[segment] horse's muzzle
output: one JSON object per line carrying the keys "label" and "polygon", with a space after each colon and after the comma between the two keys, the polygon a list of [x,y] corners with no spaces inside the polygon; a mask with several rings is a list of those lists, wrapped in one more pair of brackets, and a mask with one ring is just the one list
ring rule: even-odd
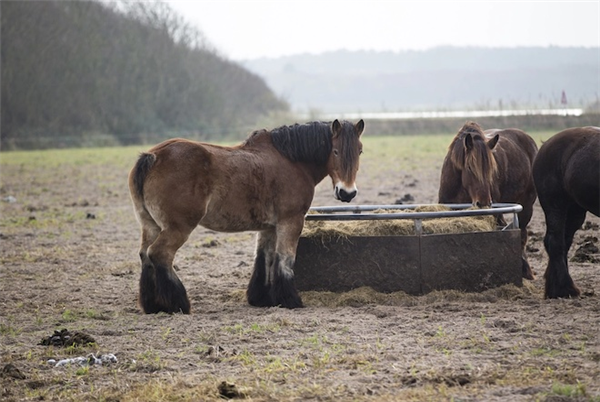
{"label": "horse's muzzle", "polygon": [[335,194],[336,198],[341,201],[344,202],[349,202],[356,196],[357,192],[357,190],[353,190],[349,192],[342,188],[337,188],[336,186]]}
{"label": "horse's muzzle", "polygon": [[485,202],[475,201],[477,202],[473,202],[473,206],[480,209],[484,209],[491,208],[492,202],[493,201]]}

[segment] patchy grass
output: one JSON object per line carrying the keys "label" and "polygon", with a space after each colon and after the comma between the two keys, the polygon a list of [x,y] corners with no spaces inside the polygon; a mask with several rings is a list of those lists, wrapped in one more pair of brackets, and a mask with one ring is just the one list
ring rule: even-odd
{"label": "patchy grass", "polygon": [[[521,287],[505,286],[480,293],[445,291],[415,297],[401,292],[383,294],[364,287],[346,293],[302,292],[305,309],[253,308],[246,303],[244,290],[250,275],[255,242],[253,233],[223,234],[198,229],[178,254],[178,275],[186,286],[193,308],[191,315],[141,315],[136,299],[139,276],[139,227],[132,213],[126,177],[142,147],[50,151],[4,152],[0,154],[0,197],[15,196],[16,202],[0,202],[0,307],[0,362],[16,366],[26,378],[0,375],[1,400],[187,401],[220,400],[224,382],[236,397],[256,401],[339,400],[370,401],[549,400],[553,397],[600,402],[597,329],[591,324],[599,318],[598,276],[592,264],[572,263],[572,272],[588,296],[577,300],[543,300],[543,257],[541,251],[530,260],[540,278]],[[364,200],[392,199],[409,191],[430,195],[435,192],[435,179],[452,135],[379,137],[366,133],[358,185]],[[97,341],[96,345],[63,347],[37,345],[41,339],[63,328],[89,333]],[[120,361],[114,365],[53,368],[46,361],[90,354],[114,353]],[[320,202],[332,202],[329,179],[317,193]],[[533,229],[541,249],[542,225]]]}

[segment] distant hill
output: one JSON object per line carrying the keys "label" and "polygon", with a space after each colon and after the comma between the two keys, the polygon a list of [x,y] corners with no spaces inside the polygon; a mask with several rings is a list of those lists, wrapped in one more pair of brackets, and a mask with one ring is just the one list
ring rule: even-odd
{"label": "distant hill", "polygon": [[327,113],[344,112],[373,112],[419,110],[485,109],[537,108],[561,107],[561,94],[565,91],[568,107],[584,107],[598,100],[600,88],[600,48],[569,48],[549,47],[513,48],[439,47],[425,51],[384,52],[362,51],[337,51],[317,55],[303,54],[271,59],[265,58],[243,61],[243,65],[263,78],[276,94],[287,100],[294,111],[305,112],[318,111]]}

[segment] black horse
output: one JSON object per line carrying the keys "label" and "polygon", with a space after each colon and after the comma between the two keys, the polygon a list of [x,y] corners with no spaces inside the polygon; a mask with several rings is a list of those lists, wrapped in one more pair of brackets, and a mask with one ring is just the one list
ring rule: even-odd
{"label": "black horse", "polygon": [[578,297],[580,292],[573,282],[568,270],[567,255],[572,243],[575,233],[583,224],[588,211],[600,217],[600,127],[584,127],[567,129],[555,135],[541,146],[533,165],[533,175],[539,201],[544,211],[547,227],[544,244],[549,260],[545,275],[545,298]]}

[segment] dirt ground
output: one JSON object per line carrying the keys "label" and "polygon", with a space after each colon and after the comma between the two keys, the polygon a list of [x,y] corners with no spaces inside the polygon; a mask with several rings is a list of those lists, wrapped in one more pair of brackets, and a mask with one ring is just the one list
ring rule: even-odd
{"label": "dirt ground", "polygon": [[[254,233],[224,234],[198,228],[177,255],[178,273],[187,289],[193,307],[191,315],[142,315],[137,305],[139,228],[129,202],[125,176],[137,153],[133,151],[116,164],[58,164],[45,168],[20,164],[2,165],[0,247],[0,398],[4,401],[39,400],[157,401],[164,400],[210,400],[228,397],[262,401],[321,400],[600,401],[600,254],[588,244],[587,261],[569,262],[572,276],[584,294],[580,299],[543,300],[543,274],[547,260],[542,243],[545,229],[543,213],[537,204],[530,227],[529,260],[538,278],[521,287],[507,286],[476,294],[447,291],[418,296],[378,294],[366,288],[343,294],[302,292],[306,308],[294,310],[249,307],[244,298],[253,263]],[[365,160],[358,176],[359,195],[353,204],[387,204],[412,198],[411,203],[435,203],[441,162],[424,164],[418,171],[402,172],[402,167],[380,168],[381,161]],[[41,341],[63,328],[91,336],[96,343],[86,346],[39,345]],[[571,256],[586,242],[598,245],[600,219],[589,214],[584,229],[577,233]],[[57,367],[49,361],[90,355],[114,355],[118,361],[82,367],[76,363]],[[313,205],[335,205],[328,177],[318,188]]]}

